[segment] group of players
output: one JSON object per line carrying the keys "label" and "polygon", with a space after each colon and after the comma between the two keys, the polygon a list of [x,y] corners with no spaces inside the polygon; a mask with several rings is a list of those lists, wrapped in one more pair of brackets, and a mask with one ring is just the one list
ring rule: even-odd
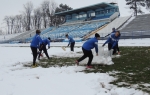
{"label": "group of players", "polygon": [[[42,40],[40,36],[41,31],[40,30],[36,30],[36,34],[33,38],[30,46],[32,51],[33,57],[33,63],[32,68],[37,67],[36,60],[38,55],[38,59],[40,60],[40,56],[42,51],[42,49],[49,60],[50,58],[47,52],[46,45],[48,45],[48,50],[50,47],[50,41],[51,39],[49,38]],[[92,49],[95,48],[96,54],[97,57],[98,55],[98,40],[100,40],[100,35],[96,33],[94,38],[92,38],[86,41],[82,46],[82,50],[84,55],[82,57],[75,61],[76,64],[79,65],[79,61],[80,62],[86,58],[88,57],[89,59],[87,64],[87,68],[92,68],[91,62],[92,64],[93,56]],[[113,49],[113,55],[117,53],[117,50],[119,55],[120,53],[118,45],[118,42],[120,38],[121,34],[120,33],[120,31],[114,29],[116,28],[113,28],[111,33],[106,36],[109,36],[107,40],[102,46],[103,48],[107,43],[108,45],[108,49],[109,51]],[[65,36],[69,41],[68,47],[70,44],[70,48],[72,52],[74,51],[75,41],[74,39],[67,34]]]}

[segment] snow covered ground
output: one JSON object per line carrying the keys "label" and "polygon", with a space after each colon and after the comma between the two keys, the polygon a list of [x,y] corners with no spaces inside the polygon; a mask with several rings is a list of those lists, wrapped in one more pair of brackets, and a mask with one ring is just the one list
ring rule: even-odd
{"label": "snow covered ground", "polygon": [[[109,82],[111,82],[116,79],[106,73],[92,73],[88,74],[78,71],[81,71],[85,69],[85,67],[81,66],[58,67],[43,68],[39,67],[34,69],[27,67],[23,67],[23,63],[24,64],[31,62],[32,62],[32,58],[31,51],[29,47],[18,47],[21,46],[29,46],[29,44],[18,44],[14,45],[14,44],[9,45],[4,44],[0,45],[0,53],[1,51],[0,60],[0,95],[150,95],[141,91],[133,89],[123,88],[119,88],[113,85],[109,84]],[[70,53],[69,48],[65,51],[62,50],[61,47],[53,47],[49,50],[48,51],[50,56],[54,55],[59,56],[82,56],[75,53]],[[138,45],[149,46],[150,42],[146,40],[135,41],[135,44],[132,44],[131,39],[130,41],[124,40],[126,41],[120,41],[119,45],[124,46],[122,45],[133,46],[131,45],[140,46]],[[68,44],[66,43],[52,43],[52,46],[65,46]],[[75,52],[81,52],[81,48],[75,48]],[[103,56],[105,57],[100,57],[105,61],[106,61],[108,57]],[[82,45],[82,43],[77,43],[78,47]],[[18,46],[16,47],[2,47],[4,46]],[[100,52],[105,52],[105,48],[104,51],[100,49]],[[101,44],[104,42],[100,41],[99,43]],[[94,59],[94,61],[96,60],[98,59]],[[131,44],[128,43],[130,42]]]}

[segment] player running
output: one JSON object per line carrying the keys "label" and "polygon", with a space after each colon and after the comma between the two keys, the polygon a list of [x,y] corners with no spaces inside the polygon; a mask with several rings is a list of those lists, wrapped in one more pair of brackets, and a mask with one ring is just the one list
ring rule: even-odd
{"label": "player running", "polygon": [[74,47],[75,43],[74,39],[67,34],[66,33],[66,38],[68,38],[69,42],[68,47],[70,45],[71,52],[72,50],[74,53]]}
{"label": "player running", "polygon": [[41,44],[40,42],[41,49],[39,51],[38,60],[40,60],[40,58],[42,50],[43,50],[48,59],[50,59],[50,58],[47,52],[46,45],[48,45],[48,50],[50,47],[50,39],[51,41],[50,37],[48,38],[43,40]]}
{"label": "player running", "polygon": [[100,39],[100,35],[96,33],[94,38],[92,38],[85,42],[82,47],[82,50],[84,54],[81,58],[76,61],[76,64],[79,65],[79,61],[80,62],[86,58],[89,57],[88,63],[87,64],[87,68],[92,68],[91,61],[92,63],[93,58],[93,54],[91,49],[95,48],[96,54],[97,57],[98,55],[98,40]]}
{"label": "player running", "polygon": [[40,47],[39,44],[42,43],[42,40],[40,36],[41,31],[40,30],[36,30],[36,34],[33,38],[30,46],[31,48],[31,49],[33,56],[33,63],[32,67],[35,68],[33,67],[37,67],[36,60],[37,56],[37,52],[38,48],[40,48],[43,46]]}

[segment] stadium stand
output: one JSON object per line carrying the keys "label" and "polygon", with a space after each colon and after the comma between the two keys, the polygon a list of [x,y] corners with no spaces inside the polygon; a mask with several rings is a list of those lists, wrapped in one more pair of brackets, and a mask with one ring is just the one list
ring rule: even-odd
{"label": "stadium stand", "polygon": [[53,30],[53,27],[50,27],[46,29],[41,32],[41,35],[47,34],[48,32]]}
{"label": "stadium stand", "polygon": [[[24,32],[17,36],[11,39],[8,40],[13,41],[17,41],[22,42],[26,42],[26,39],[31,37],[35,35],[35,31],[37,30],[32,30]],[[43,31],[42,29],[41,31]]]}
{"label": "stadium stand", "polygon": [[72,37],[77,37],[82,38],[86,35],[99,28],[106,24],[108,22],[91,22],[93,23],[86,24],[75,30],[69,33],[69,35],[74,36]]}
{"label": "stadium stand", "polygon": [[21,34],[22,33],[15,33],[17,34],[12,34],[4,35],[0,35],[0,41],[10,40],[11,39]]}
{"label": "stadium stand", "polygon": [[[90,22],[81,24],[77,24],[64,26],[59,26],[61,27],[57,28],[54,30],[50,32],[50,31],[47,33],[40,36],[43,38],[51,37],[52,40],[61,39],[65,39],[65,35],[68,34],[73,37],[76,38],[80,38],[80,40],[86,35],[90,33],[96,29],[100,28],[101,27],[107,23],[109,22],[97,22],[93,21],[95,22]],[[27,40],[33,39],[31,38]]]}

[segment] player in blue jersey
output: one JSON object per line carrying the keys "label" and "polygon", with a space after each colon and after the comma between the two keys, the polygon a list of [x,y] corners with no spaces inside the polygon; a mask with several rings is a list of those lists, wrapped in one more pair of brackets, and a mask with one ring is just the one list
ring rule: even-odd
{"label": "player in blue jersey", "polygon": [[74,50],[75,43],[74,39],[67,34],[66,33],[66,38],[68,38],[69,42],[68,47],[70,45],[71,52],[72,50],[74,53]]}
{"label": "player in blue jersey", "polygon": [[113,52],[113,56],[115,54],[118,46],[117,45],[120,38],[120,31],[116,31],[115,33],[112,33],[105,43],[104,42],[103,46],[106,46],[104,45],[108,43],[108,50],[109,50],[113,49],[114,51]]}
{"label": "player in blue jersey", "polygon": [[42,51],[42,49],[49,60],[50,58],[47,52],[46,45],[48,45],[48,50],[50,47],[50,39],[51,41],[50,37],[48,38],[47,38],[41,41],[43,42],[39,44],[42,46],[40,50],[39,49],[40,52],[39,53],[38,60],[40,60],[40,56]]}
{"label": "player in blue jersey", "polygon": [[86,58],[89,57],[88,63],[87,64],[87,68],[92,68],[91,63],[93,59],[93,54],[91,49],[95,48],[96,54],[98,57],[98,40],[100,39],[100,35],[96,33],[94,38],[92,38],[85,42],[82,47],[82,52],[83,50],[84,55],[76,61],[76,64],[79,65],[79,61],[80,62]]}
{"label": "player in blue jersey", "polygon": [[32,67],[36,67],[37,66],[36,61],[37,55],[38,53],[37,52],[40,47],[41,49],[40,44],[41,42],[42,44],[42,40],[40,36],[41,31],[40,30],[36,30],[36,35],[34,36],[30,45],[32,51],[33,57],[33,63]]}

